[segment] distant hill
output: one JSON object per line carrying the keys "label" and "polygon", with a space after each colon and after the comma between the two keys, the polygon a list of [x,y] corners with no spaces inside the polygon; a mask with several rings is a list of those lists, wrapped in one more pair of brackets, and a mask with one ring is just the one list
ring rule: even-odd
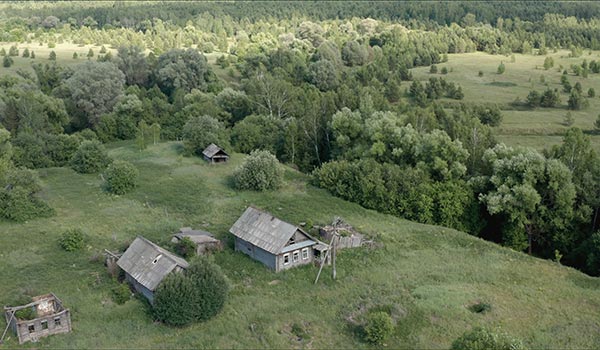
{"label": "distant hill", "polygon": [[[289,168],[286,172],[286,183],[282,191],[262,193],[236,191],[230,187],[230,174],[245,156],[234,153],[229,164],[210,165],[198,158],[180,157],[180,143],[161,143],[139,152],[131,141],[109,144],[112,157],[132,161],[140,171],[140,184],[136,190],[124,196],[109,195],[101,189],[102,179],[97,175],[80,175],[67,168],[40,169],[45,198],[56,211],[56,216],[20,224],[0,222],[0,304],[9,304],[19,294],[55,293],[71,309],[74,332],[42,339],[36,348],[144,348],[157,347],[180,348],[371,348],[361,337],[361,321],[370,310],[386,310],[396,321],[394,335],[386,342],[387,348],[448,348],[453,340],[472,327],[481,326],[498,329],[522,340],[529,348],[597,348],[600,341],[600,280],[550,261],[540,260],[447,228],[418,224],[375,212],[331,196],[327,192],[307,184],[307,177]],[[111,301],[111,290],[115,285],[103,266],[101,253],[104,248],[120,250],[138,234],[163,244],[181,226],[191,226],[212,232],[226,243],[226,250],[213,256],[231,281],[232,292],[223,312],[212,320],[185,328],[170,328],[152,321],[142,299],[133,299],[121,306]],[[295,224],[324,225],[338,215],[378,243],[376,247],[341,251],[338,257],[338,279],[334,282],[327,266],[317,286],[313,284],[318,268],[307,266],[276,274],[242,254],[233,252],[229,228],[246,207],[251,204],[269,211],[280,218]],[[61,250],[56,240],[63,231],[74,227],[81,228],[87,236],[86,249],[71,253]],[[492,309],[484,313],[470,312],[470,305],[487,302]],[[7,341],[9,348],[17,345],[12,335]],[[0,328],[6,327],[2,317]]]}

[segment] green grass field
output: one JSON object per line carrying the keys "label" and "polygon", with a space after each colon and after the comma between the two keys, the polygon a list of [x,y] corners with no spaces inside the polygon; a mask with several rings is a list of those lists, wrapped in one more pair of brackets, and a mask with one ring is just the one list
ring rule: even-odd
{"label": "green grass field", "polygon": [[[415,79],[424,81],[432,77],[443,77],[449,81],[456,82],[462,87],[465,97],[463,101],[475,103],[489,102],[499,104],[503,110],[504,119],[501,125],[494,130],[500,141],[512,145],[530,146],[540,150],[561,141],[560,136],[569,128],[562,124],[567,111],[568,94],[564,93],[560,84],[560,78],[564,68],[570,71],[568,78],[572,86],[579,81],[586,96],[588,88],[594,88],[597,94],[595,98],[589,98],[590,106],[584,110],[572,112],[575,119],[575,126],[590,134],[594,147],[600,151],[600,134],[594,133],[593,124],[600,112],[600,74],[591,74],[586,78],[573,75],[569,67],[573,64],[581,64],[583,60],[600,60],[600,51],[593,51],[590,56],[588,50],[579,58],[568,58],[568,51],[563,50],[543,56],[515,54],[515,62],[511,62],[511,58],[499,55],[490,55],[482,52],[461,54],[451,54],[447,63],[437,64],[439,73],[444,65],[450,72],[446,75],[429,73],[429,66],[412,69]],[[547,87],[560,89],[562,102],[560,108],[540,108],[533,110],[527,109],[517,110],[511,104],[518,98],[524,102],[529,92],[534,89],[543,92]],[[546,57],[554,57],[554,67],[544,71],[543,64]],[[497,67],[503,61],[507,70],[501,75],[497,74]],[[480,70],[484,73],[483,77],[477,76]],[[543,74],[545,83],[539,81]],[[558,69],[562,65],[563,69]]]}
{"label": "green grass field", "polygon": [[[102,192],[100,175],[81,175],[64,168],[40,169],[44,187],[43,195],[56,210],[56,216],[18,224],[0,221],[0,304],[8,303],[18,294],[55,292],[72,311],[73,333],[44,338],[37,344],[18,345],[12,334],[4,346],[11,348],[263,348],[371,348],[360,338],[360,328],[355,324],[370,308],[390,309],[396,322],[394,334],[385,344],[390,348],[448,348],[451,342],[466,330],[479,325],[500,329],[522,339],[531,348],[596,348],[600,342],[600,280],[550,261],[540,260],[450,229],[419,224],[375,212],[333,197],[326,192],[308,185],[307,177],[287,167],[285,185],[280,191],[261,193],[233,190],[229,185],[232,171],[244,157],[234,153],[230,164],[214,166],[195,158],[181,157],[179,142],[161,143],[141,152],[129,141],[109,145],[112,157],[132,161],[141,171],[139,188],[123,197]],[[153,322],[144,303],[135,298],[120,306],[111,301],[110,290],[115,284],[108,276],[100,258],[102,249],[119,249],[139,234],[162,244],[180,226],[197,227],[211,231],[226,242],[226,250],[213,256],[232,282],[232,292],[222,313],[212,320],[183,328],[172,328]],[[380,243],[380,248],[362,248],[340,252],[338,262],[338,279],[334,282],[327,267],[318,285],[313,284],[318,268],[307,266],[276,274],[242,254],[233,252],[229,228],[250,203],[263,208],[290,222],[329,223],[334,216],[340,216]],[[70,227],[81,227],[88,237],[85,250],[72,253],[62,251],[57,242],[59,235]],[[491,312],[483,314],[472,313],[467,307],[480,301],[492,304]],[[291,331],[293,324],[301,325],[308,335],[300,340]]]}

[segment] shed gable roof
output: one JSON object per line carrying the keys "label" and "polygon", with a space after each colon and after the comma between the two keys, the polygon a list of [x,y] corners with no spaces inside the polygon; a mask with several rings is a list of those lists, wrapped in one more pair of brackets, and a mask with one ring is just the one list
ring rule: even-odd
{"label": "shed gable roof", "polygon": [[306,233],[297,227],[281,220],[266,212],[264,212],[253,207],[248,207],[242,215],[229,230],[235,236],[273,254],[279,254],[295,232],[299,231],[312,240]]}
{"label": "shed gable roof", "polygon": [[204,149],[202,153],[205,157],[211,158],[220,153],[225,156],[229,155],[221,148],[213,143],[212,143]]}
{"label": "shed gable roof", "polygon": [[138,236],[132,243],[117,262],[117,265],[121,268],[139,283],[151,291],[154,291],[160,282],[177,267],[186,268],[190,265],[185,260],[158,246],[145,238]]}

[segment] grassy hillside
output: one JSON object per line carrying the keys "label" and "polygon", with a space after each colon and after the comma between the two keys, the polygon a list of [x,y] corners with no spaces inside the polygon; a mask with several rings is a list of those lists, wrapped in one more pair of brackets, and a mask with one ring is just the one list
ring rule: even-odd
{"label": "grassy hillside", "polygon": [[[586,52],[579,58],[568,58],[569,51],[562,50],[555,53],[550,53],[546,56],[525,55],[515,54],[515,61],[511,63],[511,58],[500,55],[492,55],[481,52],[449,55],[449,62],[437,64],[439,73],[444,65],[449,71],[448,75],[429,74],[429,67],[422,67],[413,69],[414,78],[424,81],[432,77],[443,77],[448,80],[459,84],[462,88],[465,96],[463,101],[477,103],[488,102],[500,104],[504,117],[502,124],[494,130],[500,141],[513,145],[531,146],[539,150],[561,142],[561,135],[569,128],[562,124],[567,111],[568,94],[563,92],[560,83],[560,78],[564,69],[569,71],[568,79],[572,86],[580,81],[585,97],[589,88],[594,88],[597,96],[589,99],[590,105],[587,109],[572,112],[575,119],[574,125],[589,133],[595,148],[600,151],[600,134],[594,134],[593,124],[600,112],[600,74],[589,74],[588,78],[574,75],[569,67],[573,64],[581,64],[585,58],[589,62],[593,60],[600,61],[600,51]],[[519,111],[510,105],[518,98],[524,102],[529,92],[534,89],[541,93],[548,88],[557,88],[561,93],[562,104],[557,108],[540,108],[533,110],[526,108]],[[544,71],[543,65],[546,57],[553,57],[554,67]],[[496,74],[498,66],[502,61],[507,69],[502,75]],[[484,73],[483,78],[477,75],[480,70]],[[545,83],[539,80],[543,74]],[[563,69],[558,68],[562,65]]]}
{"label": "grassy hillside", "polygon": [[[132,193],[120,197],[102,193],[99,175],[79,175],[68,169],[56,168],[40,170],[45,186],[44,195],[56,210],[56,216],[20,224],[0,222],[0,304],[9,303],[16,294],[54,292],[71,308],[74,332],[44,339],[34,346],[45,348],[176,348],[190,347],[225,348],[294,347],[317,348],[369,348],[361,339],[356,322],[371,308],[384,308],[391,311],[397,323],[393,337],[386,343],[389,348],[448,348],[452,340],[473,326],[482,325],[500,329],[522,339],[532,348],[595,348],[600,342],[600,279],[592,278],[553,262],[536,259],[450,229],[419,224],[374,212],[332,197],[326,192],[308,185],[305,176],[290,169],[286,170],[286,185],[281,191],[270,193],[238,192],[229,187],[231,173],[244,157],[235,153],[230,164],[211,166],[196,158],[181,157],[179,143],[162,143],[139,153],[130,142],[110,145],[112,157],[133,161],[141,172],[140,186]],[[116,284],[108,278],[99,256],[103,248],[118,249],[139,234],[158,242],[166,242],[174,229],[182,226],[192,226],[209,230],[227,242],[226,250],[213,256],[232,282],[233,290],[223,312],[211,321],[184,328],[170,328],[152,321],[143,302],[134,298],[122,306],[111,302],[110,289]],[[333,281],[327,268],[318,285],[312,285],[318,269],[308,266],[276,274],[242,254],[233,252],[228,229],[249,204],[257,205],[290,222],[328,223],[337,214],[381,243],[381,247],[343,251],[338,258],[338,281]],[[82,227],[89,237],[86,249],[75,253],[63,252],[56,243],[61,232],[70,227]],[[479,301],[490,303],[493,310],[484,314],[473,313],[467,308]],[[299,325],[308,335],[299,340],[291,331],[294,324]],[[11,334],[7,347],[19,347]]]}

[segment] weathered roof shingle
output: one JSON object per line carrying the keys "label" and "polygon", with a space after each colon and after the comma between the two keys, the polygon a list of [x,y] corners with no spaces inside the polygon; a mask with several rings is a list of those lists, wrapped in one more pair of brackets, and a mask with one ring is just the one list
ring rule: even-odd
{"label": "weathered roof shingle", "polygon": [[281,220],[268,213],[264,212],[253,207],[248,207],[242,215],[229,230],[235,236],[273,254],[279,254],[295,232],[299,231],[310,237],[297,227]]}
{"label": "weathered roof shingle", "polygon": [[160,282],[177,267],[186,269],[189,265],[187,261],[160,247],[145,238],[138,236],[132,243],[117,262],[117,265],[130,275],[139,283],[151,291],[154,291]]}
{"label": "weathered roof shingle", "polygon": [[212,143],[204,149],[202,153],[205,157],[212,158],[219,153],[220,153],[225,156],[229,155],[221,148],[213,143]]}

